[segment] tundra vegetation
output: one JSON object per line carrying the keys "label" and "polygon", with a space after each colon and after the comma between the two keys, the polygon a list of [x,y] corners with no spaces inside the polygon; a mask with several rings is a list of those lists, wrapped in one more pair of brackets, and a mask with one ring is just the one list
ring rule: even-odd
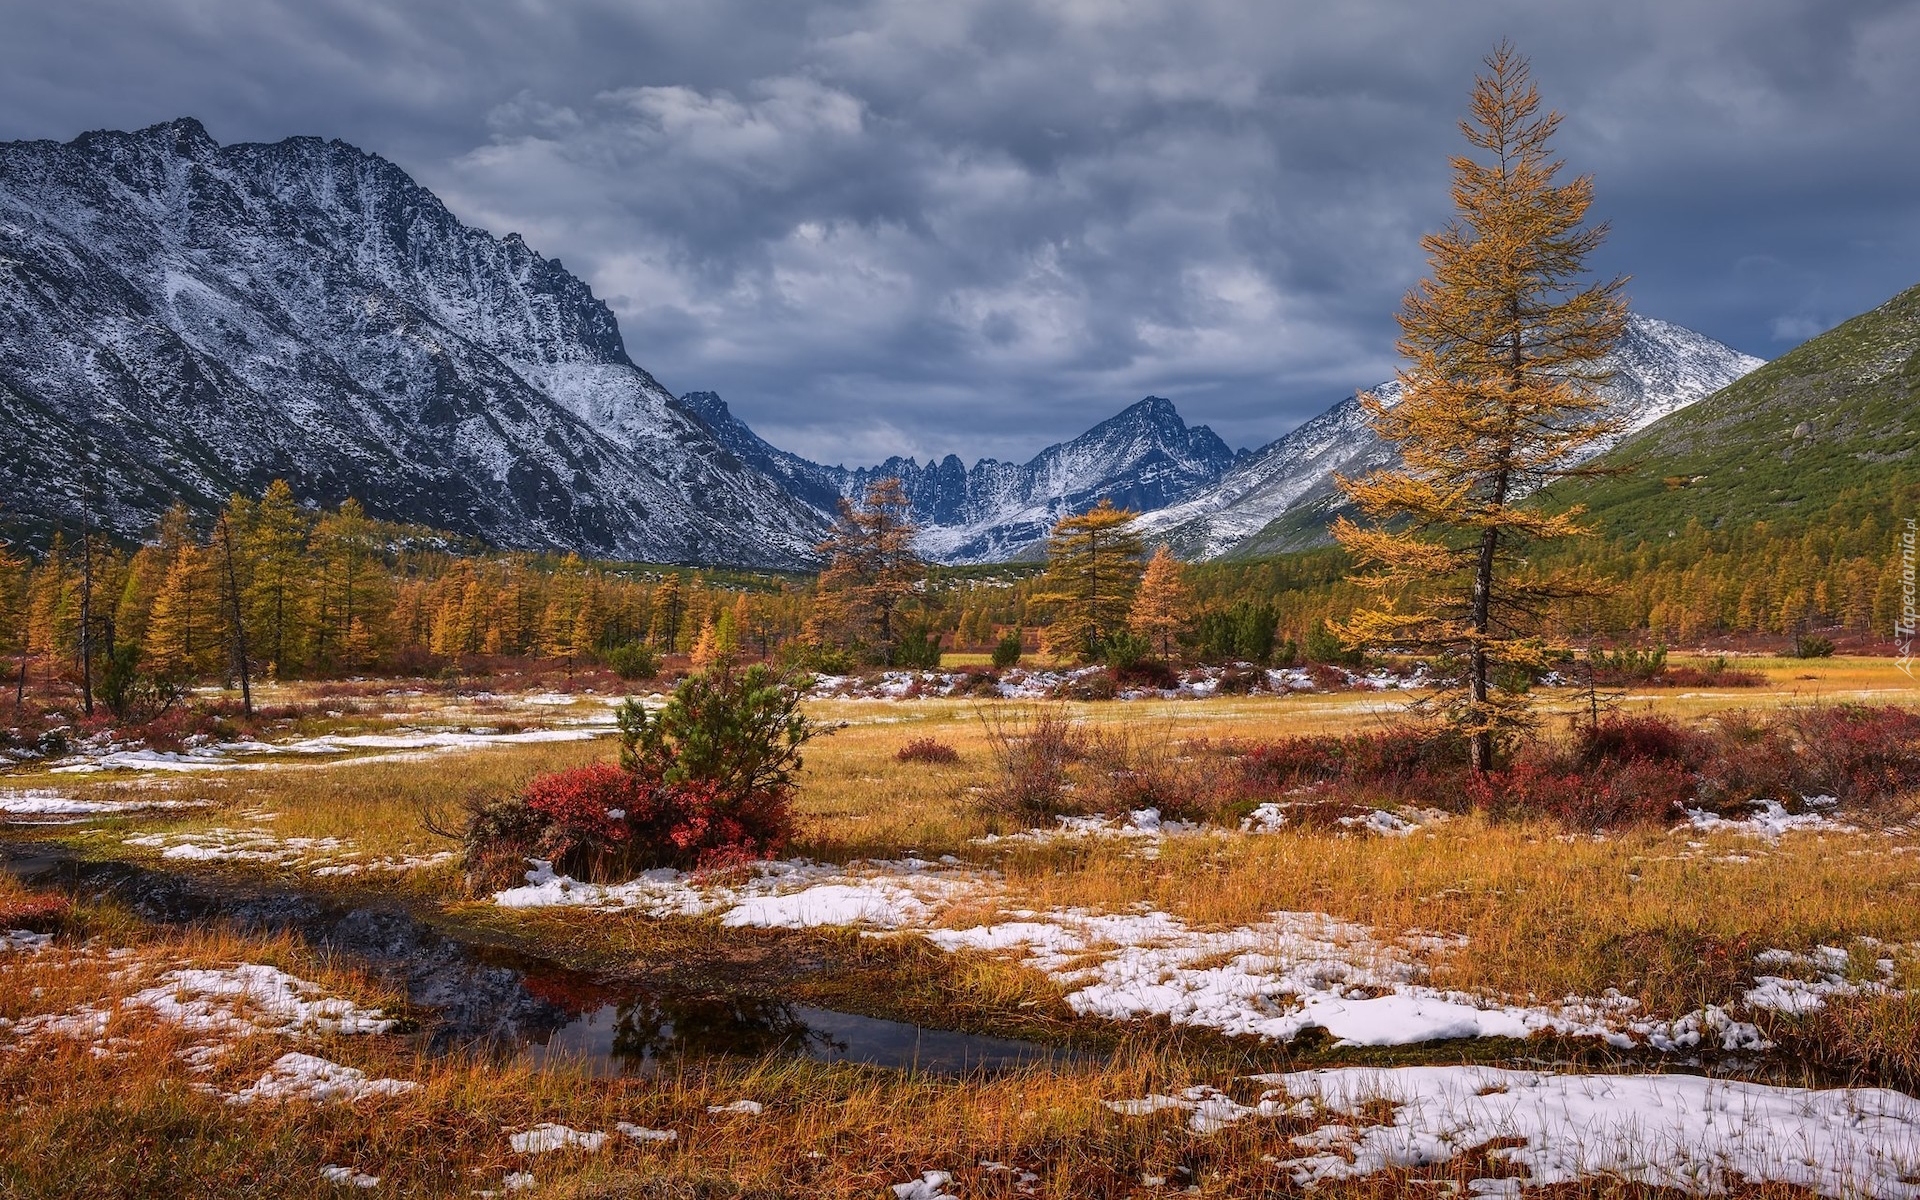
{"label": "tundra vegetation", "polygon": [[[1616,317],[1609,288],[1539,311],[1457,228],[1430,241],[1438,283],[1409,303],[1407,398],[1374,418],[1404,428],[1408,468],[1355,485],[1374,528],[1341,527],[1350,549],[1200,568],[1152,554],[1112,504],[1061,518],[1045,566],[938,571],[917,560],[899,482],[883,480],[843,509],[818,579],[498,554],[340,509],[314,514],[280,483],[202,529],[178,511],[138,550],[110,545],[83,523],[34,561],[0,557],[0,647],[18,658],[0,759],[0,1088],[9,1103],[0,1188],[29,1196],[193,1195],[1083,1197],[1436,1194],[1914,1196],[1920,1165],[1920,717],[1911,681],[1865,640],[1891,592],[1867,557],[1885,514],[1812,528],[1690,527],[1650,550],[1577,537],[1577,512],[1516,504],[1591,427],[1575,378]],[[1476,96],[1474,136],[1539,202],[1509,205],[1499,178],[1457,164],[1461,205],[1497,250],[1547,249],[1528,286],[1554,288],[1584,249],[1585,184],[1555,185],[1522,64],[1502,50]],[[1469,353],[1433,331],[1489,277],[1514,301]],[[1565,585],[1608,555],[1647,568],[1630,594]],[[1667,636],[1723,638],[1706,654],[1669,651]],[[1475,464],[1448,484],[1440,459]]]}

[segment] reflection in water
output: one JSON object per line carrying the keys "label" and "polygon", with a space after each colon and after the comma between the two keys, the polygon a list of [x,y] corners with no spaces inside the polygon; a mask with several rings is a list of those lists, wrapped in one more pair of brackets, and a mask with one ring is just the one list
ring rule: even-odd
{"label": "reflection in water", "polygon": [[1000,1071],[1035,1063],[1064,1062],[1068,1054],[1032,1043],[928,1029],[909,1024],[796,1005],[776,1000],[735,995],[715,997],[625,997],[584,1013],[530,1049],[535,1064],[574,1064],[595,1075],[651,1074],[678,1061],[719,1055],[800,1057],[823,1062],[850,1062],[940,1074]]}
{"label": "reflection in water", "polygon": [[243,932],[291,932],[316,949],[347,958],[385,982],[404,988],[429,1050],[439,1052],[486,1047],[528,1050],[536,1061],[574,1062],[597,1074],[652,1073],[666,1063],[719,1055],[803,1057],[818,1061],[859,1063],[942,1074],[1003,1070],[1035,1063],[1072,1064],[1075,1054],[1030,1043],[942,1031],[746,995],[684,996],[645,991],[632,984],[610,984],[554,964],[467,943],[397,908],[344,908],[296,891],[250,892],[179,874],[123,862],[83,862],[61,847],[0,844],[0,868],[35,886],[55,886],[75,895],[118,897],[147,919],[170,925],[219,923]]}

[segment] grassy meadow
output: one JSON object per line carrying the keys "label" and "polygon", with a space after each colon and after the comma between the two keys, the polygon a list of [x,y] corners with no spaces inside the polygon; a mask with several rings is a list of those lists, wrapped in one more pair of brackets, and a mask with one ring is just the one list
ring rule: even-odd
{"label": "grassy meadow", "polygon": [[[333,904],[397,907],[458,936],[594,975],[672,990],[742,992],[837,1011],[1074,1048],[1073,1057],[1048,1065],[963,1078],[781,1057],[676,1058],[648,1074],[613,1077],[485,1049],[431,1054],[417,1032],[435,1020],[392,981],[290,935],[146,919],[126,897],[0,880],[0,912],[52,939],[5,952],[0,978],[0,1077],[13,1125],[0,1150],[0,1195],[839,1196],[962,1197],[1296,1194],[1305,1185],[1281,1165],[1325,1119],[1298,1107],[1196,1133],[1182,1109],[1124,1117],[1104,1103],[1210,1085],[1251,1106],[1263,1090],[1247,1073],[1398,1063],[1554,1064],[1567,1070],[1709,1070],[1779,1084],[1866,1085],[1920,1092],[1920,800],[1768,838],[1737,828],[1645,826],[1598,834],[1545,820],[1433,815],[1394,837],[1328,819],[1251,833],[1227,824],[1154,836],[1022,837],[1023,822],[983,802],[999,780],[995,725],[1036,706],[1004,701],[812,701],[810,714],[839,728],[808,747],[796,856],[831,865],[918,857],[980,880],[930,918],[936,928],[984,927],[1013,913],[1165,914],[1192,932],[1257,926],[1274,914],[1314,914],[1365,927],[1379,944],[1427,945],[1422,986],[1520,1004],[1617,992],[1660,1020],[1738,1002],[1770,952],[1847,951],[1838,977],[1874,981],[1884,945],[1893,976],[1804,1012],[1754,1015],[1772,1051],[1675,1058],[1561,1034],[1345,1047],[1324,1036],[1266,1042],[1160,1018],[1121,1022],[1074,1009],[1060,980],[1014,953],[935,949],[919,929],[733,928],[711,915],[664,917],[580,907],[504,908],[470,891],[444,834],[466,795],[509,794],[540,773],[612,758],[611,739],[237,756],[230,769],[67,772],[24,767],[0,778],[0,788],[124,806],[69,824],[10,824],[10,844],[141,866],[236,894],[295,892]],[[1399,719],[1404,694],[1357,692],[1055,705],[1097,741],[1205,788],[1219,749],[1293,735],[1379,729]],[[261,734],[269,743],[433,728],[505,733],[604,728],[611,710],[601,696],[338,695],[292,684],[262,690],[286,715]],[[1920,691],[1886,659],[1741,659],[1767,686],[1709,691],[1643,688],[1619,705],[1697,722],[1729,709],[1844,703],[1920,705]],[[379,1033],[262,1031],[251,994],[210,999],[197,1027],[151,997],[181,973],[243,964],[267,964],[401,1023]],[[326,1100],[236,1102],[233,1098],[295,1050],[411,1087]],[[1489,1145],[1460,1157],[1322,1185],[1322,1195],[1433,1195],[1476,1179],[1520,1174]],[[580,1131],[657,1130],[545,1152],[515,1150],[511,1138],[546,1121]],[[1600,1174],[1555,1195],[1646,1195],[1660,1190]],[[899,762],[900,747],[927,737],[958,752],[952,764]],[[179,846],[264,846],[263,857],[198,857]],[[1735,1195],[1809,1195],[1783,1183],[1735,1182]],[[931,1170],[952,1176],[923,1194],[897,1191]],[[762,1112],[711,1111],[746,1099]]]}

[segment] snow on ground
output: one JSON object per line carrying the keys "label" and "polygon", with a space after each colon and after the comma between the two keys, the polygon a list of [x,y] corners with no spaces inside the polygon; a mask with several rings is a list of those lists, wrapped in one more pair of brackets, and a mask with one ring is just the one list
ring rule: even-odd
{"label": "snow on ground", "polygon": [[677,1141],[679,1136],[677,1130],[668,1130],[654,1129],[622,1121],[615,1124],[615,1132],[633,1141],[644,1144],[651,1143],[661,1143]]}
{"label": "snow on ground", "polygon": [[[226,1096],[226,1103],[237,1106],[298,1100],[322,1103],[337,1101],[354,1102],[370,1096],[394,1096],[417,1090],[421,1086],[416,1082],[386,1078],[370,1078],[361,1070],[341,1065],[317,1056],[295,1052],[281,1056],[257,1082],[242,1090]],[[369,1187],[374,1185],[356,1182],[357,1186]]]}
{"label": "snow on ground", "polygon": [[245,963],[222,968],[181,968],[168,972],[154,985],[120,1001],[123,1009],[145,1009],[161,1020],[193,1032],[248,1035],[259,1031],[287,1035],[303,1033],[378,1034],[390,1032],[398,1023],[379,1012],[327,994],[316,984],[269,965]]}
{"label": "snow on ground", "polygon": [[49,768],[55,773],[87,774],[110,770],[179,772],[269,769],[298,761],[300,757],[328,756],[337,762],[360,764],[414,760],[434,754],[495,746],[587,740],[611,733],[611,721],[594,721],[567,727],[506,732],[473,730],[399,730],[389,733],[340,734],[272,743],[250,740],[199,743],[180,751],[165,751],[102,740],[87,745]]}
{"label": "snow on ground", "polygon": [[1920,944],[1895,945],[1864,937],[1858,941],[1869,953],[1873,978],[1854,978],[1853,955],[1842,947],[1820,946],[1807,955],[1778,949],[1765,950],[1754,957],[1757,965],[1780,971],[1798,971],[1797,975],[1755,974],[1754,987],[1743,994],[1748,1007],[1798,1015],[1824,1008],[1829,999],[1869,995],[1898,996],[1903,994],[1894,987],[1899,954],[1920,958]]}
{"label": "snow on ground", "polygon": [[706,1111],[711,1114],[722,1114],[758,1116],[763,1113],[765,1107],[762,1103],[748,1099],[741,1099],[726,1104],[708,1105]]}
{"label": "snow on ground", "polygon": [[1678,831],[1734,833],[1776,842],[1783,834],[1798,831],[1815,831],[1827,833],[1858,833],[1857,827],[1835,820],[1824,811],[1834,808],[1838,802],[1832,796],[1807,797],[1804,802],[1808,811],[1797,814],[1790,813],[1778,800],[1766,800],[1759,810],[1747,816],[1730,818],[1703,809],[1687,809],[1688,823],[1678,827]]}
{"label": "snow on ground", "polygon": [[494,893],[494,902],[504,907],[571,906],[631,911],[655,918],[719,914],[723,926],[798,928],[828,925],[861,925],[889,929],[924,926],[956,898],[973,893],[988,876],[960,867],[956,860],[937,864],[908,859],[863,861],[840,866],[795,860],[757,864],[748,879],[724,882],[670,869],[652,870],[621,884],[594,885],[553,873],[551,863],[533,859],[526,885]]}
{"label": "snow on ground", "polygon": [[1464,939],[1417,933],[1385,939],[1369,927],[1313,913],[1275,912],[1260,924],[1225,930],[1195,930],[1177,917],[1142,906],[1126,914],[1099,914],[1077,909],[1010,913],[1011,921],[965,929],[929,929],[924,936],[946,950],[1010,951],[1059,982],[1075,1012],[1120,1020],[1164,1017],[1173,1022],[1285,1042],[1317,1026],[1349,1046],[1387,1046],[1458,1038],[1525,1037],[1544,1032],[1605,1039],[1622,1048],[1645,1045],[1664,1052],[1699,1047],[1756,1050],[1768,1047],[1756,1028],[1714,1007],[1667,1022],[1638,1017],[1636,1001],[1612,991],[1600,998],[1568,997],[1556,1004],[1521,1002],[1435,988],[1423,982],[1436,962],[1464,945]]}
{"label": "snow on ground", "polygon": [[[988,676],[975,672],[932,670],[892,670],[870,675],[816,675],[808,693],[815,698],[897,700],[930,697],[980,696],[1016,700],[1041,700],[1069,694],[1107,671],[1102,666],[1050,670],[1013,667]],[[1262,691],[1275,694],[1321,690],[1312,673],[1302,668],[1265,668],[1243,662],[1230,666],[1201,666],[1186,671],[1171,688],[1119,686],[1116,699],[1199,699],[1221,695],[1222,682],[1231,676],[1240,686],[1249,681]],[[1427,687],[1433,682],[1422,670],[1404,674],[1378,668],[1364,673],[1331,668],[1341,676],[1340,685],[1355,690],[1409,690]]]}
{"label": "snow on ground", "polygon": [[1139,1099],[1102,1102],[1111,1110],[1124,1116],[1145,1116],[1162,1110],[1175,1109],[1190,1112],[1188,1127],[1196,1134],[1206,1135],[1251,1116],[1270,1117],[1288,1114],[1288,1104],[1283,1100],[1276,1101],[1271,1091],[1252,1106],[1242,1105],[1212,1087],[1198,1086],[1189,1088],[1174,1096],[1155,1094]]}
{"label": "snow on ground", "polygon": [[73,817],[89,817],[136,811],[169,810],[204,807],[211,802],[200,800],[141,800],[127,801],[78,799],[65,793],[46,789],[0,789],[0,813],[8,817],[23,817],[34,819]]}
{"label": "snow on ground", "polygon": [[[1374,809],[1339,817],[1336,824],[1349,831],[1368,832],[1388,836],[1406,836],[1424,828],[1451,819],[1451,815],[1443,810],[1407,807],[1396,810]],[[1241,822],[1241,831],[1252,833],[1271,833],[1285,828],[1289,821],[1289,810],[1304,805],[1317,806],[1321,803],[1309,796],[1299,801],[1274,801],[1259,803]]]}
{"label": "snow on ground", "polygon": [[149,834],[123,839],[125,845],[159,850],[165,860],[247,862],[302,866],[316,876],[336,876],[372,872],[398,872],[428,868],[452,861],[457,857],[451,850],[426,854],[370,856],[356,849],[352,840],[329,837],[277,837],[263,830],[218,827],[190,832]]}
{"label": "snow on ground", "polygon": [[[325,993],[320,986],[268,965],[246,963],[214,968],[182,967],[167,972],[151,985],[116,999],[104,999],[63,1012],[32,1016],[6,1026],[19,1050],[39,1037],[56,1036],[102,1042],[115,1015],[139,1013],[212,1041],[203,1041],[183,1054],[195,1067],[204,1068],[226,1053],[235,1039],[264,1034],[294,1037],[315,1034],[378,1034],[390,1032],[398,1023],[380,1012]],[[135,962],[118,973],[117,979],[137,981],[143,966]]]}
{"label": "snow on ground", "polygon": [[554,1123],[541,1123],[528,1130],[510,1135],[508,1144],[515,1153],[530,1154],[546,1153],[569,1148],[577,1148],[591,1153],[600,1150],[608,1141],[608,1134],[599,1131],[585,1132]]}
{"label": "snow on ground", "polygon": [[989,834],[971,839],[972,844],[987,846],[1028,844],[1043,845],[1059,842],[1092,839],[1134,839],[1153,842],[1166,836],[1210,833],[1221,836],[1225,831],[1211,830],[1199,823],[1164,819],[1157,808],[1143,808],[1122,817],[1102,813],[1082,816],[1059,816],[1055,827],[1029,829],[1006,835]]}
{"label": "snow on ground", "polygon": [[[1132,1102],[1131,1113],[1173,1106],[1190,1111],[1197,1133],[1248,1117],[1316,1115],[1326,1123],[1291,1140],[1302,1153],[1277,1161],[1299,1186],[1367,1176],[1392,1169],[1446,1164],[1497,1142],[1485,1158],[1531,1187],[1605,1176],[1697,1194],[1717,1194],[1740,1182],[1771,1182],[1804,1187],[1823,1195],[1920,1198],[1920,1100],[1884,1088],[1800,1089],[1686,1075],[1571,1075],[1465,1066],[1382,1068],[1342,1068],[1250,1077],[1271,1088],[1255,1106],[1240,1105],[1207,1089]],[[1383,1099],[1394,1106],[1390,1121],[1380,1124],[1368,1106]]]}
{"label": "snow on ground", "polygon": [[349,1186],[367,1189],[378,1187],[381,1177],[363,1173],[350,1166],[329,1164],[321,1167],[320,1174],[322,1181],[341,1186]]}
{"label": "snow on ground", "polygon": [[922,1173],[920,1178],[890,1186],[897,1200],[953,1200],[946,1189],[952,1182],[952,1175],[946,1171],[929,1170]]}

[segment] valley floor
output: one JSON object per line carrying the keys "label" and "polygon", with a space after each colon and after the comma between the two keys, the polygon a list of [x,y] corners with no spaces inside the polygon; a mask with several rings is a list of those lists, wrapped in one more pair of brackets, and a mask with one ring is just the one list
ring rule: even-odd
{"label": "valley floor", "polygon": [[[1018,701],[815,699],[811,713],[843,727],[808,749],[802,842],[781,862],[707,877],[660,871],[621,883],[582,883],[533,863],[519,886],[470,894],[444,829],[468,791],[505,793],[544,771],[611,758],[612,698],[586,694],[286,686],[263,698],[293,714],[252,741],[157,750],[104,739],[0,775],[10,877],[1,881],[0,1084],[12,1121],[0,1148],[0,1192],[10,1195],[814,1196],[934,1197],[1507,1194],[1538,1186],[1562,1195],[1920,1196],[1920,803],[1869,813],[1800,802],[1610,834],[1422,809],[1262,806],[1224,824],[1185,823],[1144,808],[1025,826],[977,802],[994,777],[990,715]],[[1134,743],[1171,749],[1376,726],[1394,719],[1403,695],[1356,691],[1067,705],[1072,718]],[[1764,661],[1768,688],[1634,695],[1625,706],[1696,718],[1730,708],[1851,701],[1920,705],[1920,692],[1886,660]],[[925,736],[959,751],[952,765],[900,763],[895,752]]]}

